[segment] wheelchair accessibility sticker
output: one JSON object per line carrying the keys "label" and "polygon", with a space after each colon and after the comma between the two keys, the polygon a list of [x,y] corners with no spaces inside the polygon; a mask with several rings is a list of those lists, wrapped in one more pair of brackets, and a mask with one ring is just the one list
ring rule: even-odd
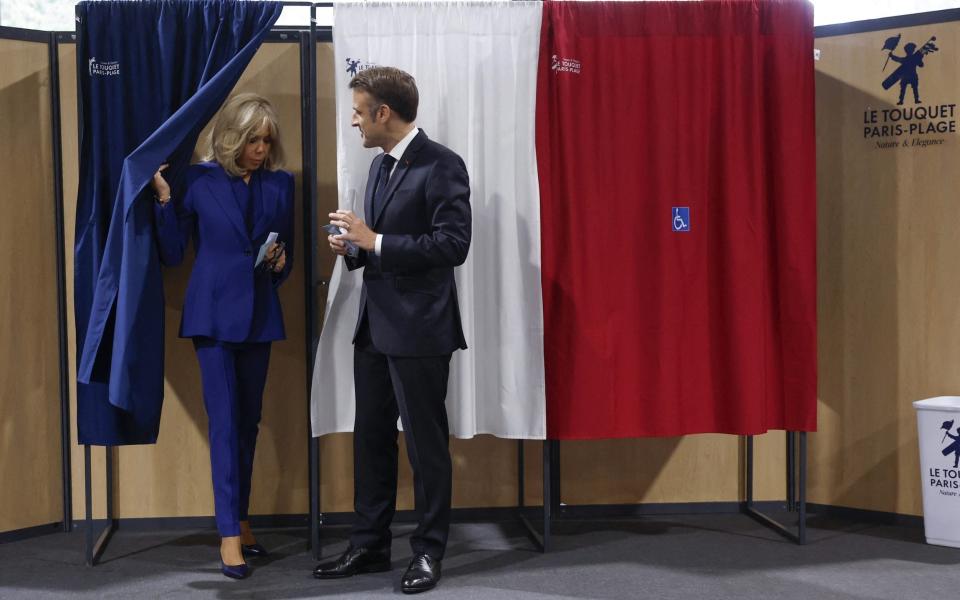
{"label": "wheelchair accessibility sticker", "polygon": [[690,217],[689,215],[690,211],[689,207],[672,207],[672,230],[675,232],[690,232]]}

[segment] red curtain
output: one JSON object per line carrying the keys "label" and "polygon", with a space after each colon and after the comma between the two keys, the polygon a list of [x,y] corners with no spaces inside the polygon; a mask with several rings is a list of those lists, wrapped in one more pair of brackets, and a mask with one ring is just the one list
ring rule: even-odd
{"label": "red curtain", "polygon": [[555,439],[578,439],[677,435],[705,432],[752,434],[777,429],[812,431],[816,429],[816,320],[813,8],[806,0],[727,0],[696,2],[545,2],[538,83],[537,144],[541,205],[548,436]]}

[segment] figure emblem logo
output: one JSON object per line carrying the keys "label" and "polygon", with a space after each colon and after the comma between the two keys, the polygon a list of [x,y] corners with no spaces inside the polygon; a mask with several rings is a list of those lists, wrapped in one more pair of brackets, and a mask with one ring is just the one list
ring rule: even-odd
{"label": "figure emblem logo", "polygon": [[912,42],[905,43],[902,48],[904,55],[900,56],[894,54],[901,40],[901,34],[886,39],[882,50],[888,52],[882,71],[886,71],[891,59],[900,65],[882,81],[882,86],[886,91],[899,82],[900,86],[898,105],[903,105],[907,87],[912,88],[914,104],[922,104],[919,93],[919,76],[918,69],[924,67],[924,57],[939,50],[935,43],[936,37],[932,37],[918,49],[916,44]]}
{"label": "figure emblem logo", "polygon": [[941,443],[945,441],[947,437],[951,438],[951,442],[942,451],[942,455],[947,456],[953,454],[954,458],[954,463],[953,467],[957,468],[960,461],[960,427],[957,428],[956,435],[950,433],[950,429],[952,429],[954,424],[954,420],[950,420],[942,423],[941,428],[944,432]]}
{"label": "figure emblem logo", "polygon": [[355,76],[360,70],[361,60],[355,60],[350,58],[346,58],[347,65],[346,72],[351,75],[351,77]]}

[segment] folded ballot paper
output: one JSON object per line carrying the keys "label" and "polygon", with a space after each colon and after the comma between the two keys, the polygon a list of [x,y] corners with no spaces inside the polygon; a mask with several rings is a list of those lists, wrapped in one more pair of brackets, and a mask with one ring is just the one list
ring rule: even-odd
{"label": "folded ballot paper", "polygon": [[275,243],[278,237],[278,232],[270,232],[265,242],[261,246],[259,250],[255,264],[255,268],[259,266],[263,261],[270,246]]}
{"label": "folded ballot paper", "polygon": [[[347,256],[356,257],[359,251],[359,247],[354,243],[350,241],[344,240],[347,250]],[[332,223],[322,226],[331,235],[339,235],[346,232],[346,230],[338,227]]]}

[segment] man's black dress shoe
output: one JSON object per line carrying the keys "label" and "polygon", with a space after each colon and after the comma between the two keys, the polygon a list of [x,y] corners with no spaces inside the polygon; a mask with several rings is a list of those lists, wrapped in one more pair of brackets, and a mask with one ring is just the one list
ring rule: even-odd
{"label": "man's black dress shoe", "polygon": [[401,580],[401,591],[408,594],[423,592],[431,589],[435,587],[439,581],[441,576],[441,560],[432,558],[428,555],[424,554],[417,554],[412,560]]}
{"label": "man's black dress shoe", "polygon": [[269,555],[269,553],[264,546],[258,543],[254,543],[252,545],[241,545],[242,555],[246,557],[265,557]]}
{"label": "man's black dress shoe", "polygon": [[390,554],[389,549],[374,550],[367,548],[355,548],[349,547],[340,557],[334,561],[318,565],[313,572],[314,577],[321,579],[330,579],[350,577],[356,574],[384,572],[390,570]]}

